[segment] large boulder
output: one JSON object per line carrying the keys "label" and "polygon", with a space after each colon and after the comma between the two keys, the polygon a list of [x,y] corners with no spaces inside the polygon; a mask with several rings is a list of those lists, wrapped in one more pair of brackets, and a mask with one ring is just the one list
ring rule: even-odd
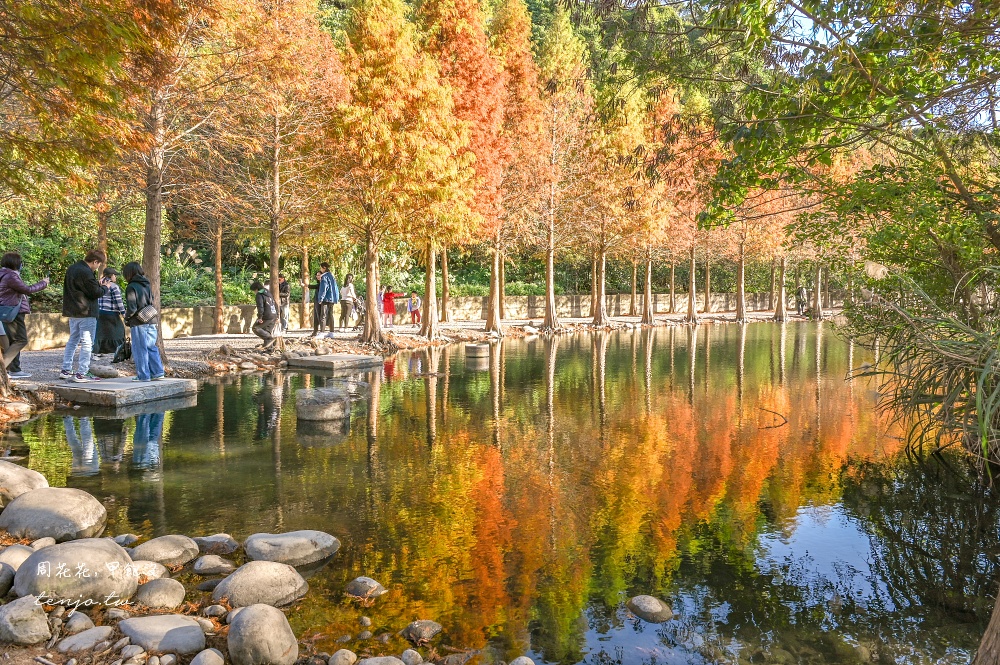
{"label": "large boulder", "polygon": [[33,554],[36,550],[28,546],[18,544],[14,544],[7,547],[0,551],[0,563],[9,565],[15,572],[25,560]]}
{"label": "large boulder", "polygon": [[298,654],[297,640],[283,612],[269,605],[263,604],[255,604],[244,608],[234,619],[229,628],[227,642],[230,659],[236,665],[292,665],[297,660]]}
{"label": "large boulder", "polygon": [[187,616],[170,614],[129,618],[119,622],[118,627],[124,635],[130,638],[131,643],[140,646],[149,652],[158,652],[182,654],[195,654],[205,649],[205,636],[201,627],[195,619]]}
{"label": "large boulder", "polygon": [[260,603],[277,607],[287,605],[304,596],[308,590],[308,583],[292,566],[283,563],[267,561],[251,561],[240,567],[220,583],[213,591],[213,601],[219,602],[226,598],[231,607],[243,607]]}
{"label": "large boulder", "polygon": [[219,533],[214,535],[192,538],[202,553],[206,554],[225,555],[230,554],[238,549],[239,543],[227,533]]}
{"label": "large boulder", "polygon": [[21,645],[31,645],[48,640],[51,636],[47,616],[42,606],[32,597],[20,598],[0,607],[0,642]]}
{"label": "large boulder", "polygon": [[342,388],[317,388],[313,389],[299,389],[296,394],[296,415],[298,419],[314,421],[342,420],[350,417],[350,394]]}
{"label": "large boulder", "polygon": [[75,601],[112,605],[126,601],[135,593],[138,582],[131,560],[125,550],[108,538],[85,539],[54,545],[35,552],[22,563],[15,576],[14,589],[18,596],[35,596],[52,603],[58,602],[67,603]]}
{"label": "large boulder", "polygon": [[162,578],[149,581],[137,588],[133,601],[152,609],[175,609],[183,603],[185,595],[185,589],[182,583],[170,578]]}
{"label": "large boulder", "polygon": [[634,614],[643,620],[652,623],[662,623],[668,621],[673,617],[673,613],[669,605],[663,601],[648,595],[638,595],[628,600],[626,603],[627,608]]}
{"label": "large boulder", "polygon": [[329,558],[339,550],[341,541],[326,532],[311,530],[301,530],[280,534],[261,533],[252,535],[244,542],[244,549],[248,557],[253,560],[273,561],[295,566],[306,566]]}
{"label": "large boulder", "polygon": [[182,535],[164,535],[152,539],[135,547],[132,552],[132,558],[136,560],[144,560],[157,562],[166,566],[183,565],[196,558],[199,553],[198,544],[192,539]]}
{"label": "large boulder", "polygon": [[48,487],[48,482],[43,475],[35,471],[7,461],[0,461],[0,510],[23,493],[31,490]]}
{"label": "large boulder", "polygon": [[103,505],[91,495],[79,489],[42,487],[25,492],[9,503],[0,514],[0,527],[16,538],[34,540],[45,537],[52,537],[58,542],[98,536],[104,530],[107,514]]}

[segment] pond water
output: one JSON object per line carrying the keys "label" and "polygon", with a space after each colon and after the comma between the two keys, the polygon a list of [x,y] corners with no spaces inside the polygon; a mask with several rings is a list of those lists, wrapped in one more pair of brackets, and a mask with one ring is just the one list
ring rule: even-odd
{"label": "pond water", "polygon": [[[311,593],[289,613],[295,631],[330,653],[345,635],[358,652],[399,654],[403,641],[357,641],[361,615],[372,617],[374,633],[399,630],[412,619],[433,618],[446,628],[435,649],[440,657],[472,648],[484,664],[523,656],[559,664],[966,662],[986,627],[1000,575],[1000,504],[994,492],[978,483],[960,454],[910,461],[897,428],[875,410],[875,386],[846,376],[866,359],[828,324],[756,324],[644,330],[506,341],[487,358],[467,360],[460,346],[399,355],[379,372],[365,374],[346,426],[321,428],[295,420],[295,391],[341,381],[316,375],[245,376],[204,384],[195,407],[116,419],[50,413],[9,434],[5,443],[55,484],[84,488],[108,506],[110,533],[205,535],[225,530],[241,540],[254,532],[316,528],[338,535],[344,545],[332,562],[310,579]],[[654,594],[672,604],[676,618],[655,626],[635,619],[622,604],[634,594]],[[392,591],[368,609],[344,600],[344,583],[358,575],[374,576]]]}

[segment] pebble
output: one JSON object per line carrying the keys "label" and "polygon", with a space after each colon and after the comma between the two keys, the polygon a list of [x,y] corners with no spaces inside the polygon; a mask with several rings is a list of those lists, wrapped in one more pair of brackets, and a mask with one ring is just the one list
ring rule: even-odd
{"label": "pebble", "polygon": [[511,661],[510,665],[535,665],[533,660],[525,656],[520,656]]}
{"label": "pebble", "polygon": [[337,639],[338,644],[339,643],[344,643],[348,642],[352,640],[352,636],[350,635],[343,635]]}
{"label": "pebble", "polygon": [[86,615],[78,611],[73,611],[67,618],[65,624],[65,634],[70,635],[76,634],[94,627],[95,625],[91,619]]}
{"label": "pebble", "polygon": [[354,665],[358,659],[357,655],[353,651],[346,649],[340,649],[328,658],[328,665]]}
{"label": "pebble", "polygon": [[224,665],[224,655],[218,650],[213,648],[209,648],[198,653],[191,662],[191,665]]}
{"label": "pebble", "polygon": [[221,617],[226,615],[228,611],[224,606],[220,605],[211,605],[203,608],[202,612],[203,616],[210,617]]}
{"label": "pebble", "polygon": [[64,663],[64,665],[77,665],[77,661],[75,658],[71,658]]}
{"label": "pebble", "polygon": [[364,616],[362,616],[359,621],[361,626],[365,627],[369,627],[373,624],[371,618]]}
{"label": "pebble", "polygon": [[145,651],[141,646],[137,645],[130,645],[132,644],[126,646],[121,650],[120,657],[124,660],[137,657],[138,656],[145,653]]}
{"label": "pebble", "polygon": [[66,610],[65,606],[57,605],[48,615],[53,618],[58,618],[63,616]]}
{"label": "pebble", "polygon": [[174,654],[165,654],[160,656],[160,665],[177,665],[177,656]]}
{"label": "pebble", "polygon": [[400,659],[407,665],[418,665],[424,661],[420,653],[412,649],[406,649],[401,655]]}
{"label": "pebble", "polygon": [[116,642],[113,647],[111,651],[117,652],[125,647],[130,644],[130,637],[123,637]]}
{"label": "pebble", "polygon": [[[109,608],[106,612],[105,617],[109,620],[113,621],[117,621],[127,619],[131,616],[129,612],[125,610],[118,608]],[[129,638],[122,638],[126,640]]]}
{"label": "pebble", "polygon": [[216,631],[215,626],[211,620],[204,618],[200,617],[195,619],[206,634],[210,634]]}
{"label": "pebble", "polygon": [[158,656],[151,656],[147,661],[146,665],[160,665],[160,660]]}
{"label": "pebble", "polygon": [[373,635],[371,631],[365,630],[358,634],[357,639],[360,640],[366,640],[371,639]]}
{"label": "pebble", "polygon": [[391,638],[391,633],[382,633],[375,638],[381,643],[384,644],[388,643]]}

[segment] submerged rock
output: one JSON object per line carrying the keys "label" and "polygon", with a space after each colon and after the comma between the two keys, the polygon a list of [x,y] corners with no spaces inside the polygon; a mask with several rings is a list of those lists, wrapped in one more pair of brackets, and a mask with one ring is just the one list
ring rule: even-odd
{"label": "submerged rock", "polygon": [[229,627],[227,642],[229,655],[235,665],[293,665],[298,657],[298,645],[297,640],[283,612],[269,605],[255,604],[244,608],[234,619]]}
{"label": "submerged rock", "polygon": [[226,598],[231,607],[240,607],[258,604],[264,604],[279,607],[289,604],[304,596],[308,590],[308,584],[294,568],[287,564],[269,561],[251,561],[240,567],[218,585],[213,592],[213,602],[219,602]]}
{"label": "submerged rock", "polygon": [[353,580],[347,584],[346,593],[350,596],[361,599],[367,599],[376,598],[388,592],[387,589],[373,578],[362,576]]}
{"label": "submerged rock", "polygon": [[244,549],[251,560],[272,561],[295,566],[306,566],[329,558],[339,550],[341,541],[326,532],[311,530],[302,530],[279,534],[258,533],[251,536],[244,542]]}
{"label": "submerged rock", "polygon": [[417,645],[425,644],[439,634],[442,630],[442,626],[434,621],[426,620],[417,620],[410,623],[401,633],[404,638]]}
{"label": "submerged rock", "polygon": [[[113,604],[126,601],[132,597],[138,585],[137,577],[130,558],[122,548],[109,539],[95,538],[57,544],[35,552],[23,563],[15,575],[14,588],[18,596],[34,595],[51,604],[64,604],[80,601],[84,604]],[[69,572],[68,577],[59,574]]]}
{"label": "submerged rock", "polygon": [[300,389],[296,394],[296,415],[298,419],[323,421],[344,419],[350,417],[350,396],[348,392],[339,388],[316,388],[314,389]]}
{"label": "submerged rock", "polygon": [[664,602],[652,596],[646,595],[639,595],[632,598],[625,603],[628,609],[639,618],[651,623],[661,623],[669,620],[673,617],[673,613],[670,607]]}
{"label": "submerged rock", "polygon": [[6,529],[13,537],[34,540],[49,536],[59,542],[97,536],[104,530],[107,516],[105,507],[88,493],[78,489],[44,487],[24,492],[8,504],[0,515],[0,529]]}
{"label": "submerged rock", "polygon": [[136,560],[143,560],[154,561],[167,566],[184,565],[197,557],[199,553],[199,546],[191,539],[186,536],[173,534],[154,538],[135,547],[132,553],[132,558]]}

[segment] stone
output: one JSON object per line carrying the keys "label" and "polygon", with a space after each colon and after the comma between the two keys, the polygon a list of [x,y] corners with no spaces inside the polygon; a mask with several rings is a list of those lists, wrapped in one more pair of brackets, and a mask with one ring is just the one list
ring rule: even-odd
{"label": "stone", "polygon": [[38,550],[48,546],[56,544],[55,539],[50,537],[44,537],[36,540],[31,543],[30,546],[33,550]]}
{"label": "stone", "polygon": [[91,364],[90,371],[94,376],[107,379],[114,378],[118,378],[120,375],[119,371],[115,368],[108,366]]}
{"label": "stone", "polygon": [[147,659],[146,665],[160,665],[160,660],[158,656],[152,656]]}
{"label": "stone", "polygon": [[235,665],[293,665],[298,657],[298,642],[283,612],[269,605],[263,604],[254,604],[247,607],[237,615],[229,627],[227,642],[229,657]]}
{"label": "stone", "polygon": [[[199,624],[190,617],[173,614],[165,614],[131,618],[120,622],[118,626],[122,633],[129,637],[132,643],[140,646],[147,651],[164,652],[178,654],[193,654],[205,649],[205,636]],[[161,665],[165,659],[161,655]]]}
{"label": "stone", "polygon": [[222,578],[216,578],[203,581],[197,585],[196,589],[200,591],[212,591],[222,582]]}
{"label": "stone", "polygon": [[417,620],[410,623],[402,632],[403,637],[415,644],[418,645],[427,643],[442,631],[442,626],[434,621],[426,620]]}
{"label": "stone", "polygon": [[142,560],[133,562],[133,568],[137,576],[145,576],[147,580],[154,580],[169,577],[170,571],[162,564],[154,561]]}
{"label": "stone", "polygon": [[331,387],[329,388],[301,389],[296,392],[296,419],[315,421],[344,420],[350,416],[350,394],[341,388]]}
{"label": "stone", "polygon": [[652,623],[662,623],[669,620],[673,617],[673,613],[670,607],[664,602],[652,596],[646,595],[639,595],[632,598],[626,602],[626,607],[634,614],[642,620]]}
{"label": "stone", "polygon": [[509,665],[535,665],[533,660],[525,656],[521,656],[514,659]]}
{"label": "stone", "polygon": [[8,461],[0,461],[0,508],[4,507],[20,495],[31,490],[48,487],[48,483],[45,477],[38,472]]}
{"label": "stone", "polygon": [[367,640],[373,638],[373,634],[370,630],[365,630],[358,634],[357,639],[361,641]]}
{"label": "stone", "polygon": [[84,631],[75,635],[65,638],[56,645],[56,649],[61,653],[72,653],[91,650],[103,641],[107,640],[112,636],[114,629],[109,626],[99,626]]}
{"label": "stone", "polygon": [[405,665],[405,663],[399,658],[392,656],[382,656],[378,657],[371,657],[360,660],[357,665]]}
{"label": "stone", "polygon": [[193,567],[194,572],[201,575],[230,574],[236,567],[229,561],[217,555],[203,555],[196,560]]}
{"label": "stone", "polygon": [[243,607],[239,607],[231,610],[227,613],[226,620],[226,624],[231,624],[235,618],[244,608]]}
{"label": "stone", "polygon": [[113,538],[113,540],[118,544],[123,547],[129,547],[135,544],[139,539],[138,535],[132,534],[122,534]]}
{"label": "stone", "polygon": [[127,637],[122,637],[112,646],[111,651],[113,652],[117,652],[125,647],[130,644],[130,639]]}
{"label": "stone", "polygon": [[230,554],[238,549],[239,543],[228,534],[222,533],[201,537],[197,537],[193,539],[198,546],[201,553],[208,554],[225,555]]}
{"label": "stone", "polygon": [[391,638],[391,634],[386,632],[378,635],[376,638],[377,641],[383,644],[387,644]]}
{"label": "stone", "polygon": [[122,649],[119,655],[120,659],[126,660],[130,658],[134,658],[146,652],[141,645],[130,644],[125,646]]}
{"label": "stone", "polygon": [[225,662],[223,654],[218,650],[213,648],[209,648],[198,653],[192,660],[190,665],[224,665]]}
{"label": "stone", "polygon": [[366,616],[362,616],[359,620],[360,625],[364,627],[370,627],[372,624],[372,619]]}
{"label": "stone", "polygon": [[227,599],[230,607],[242,607],[261,603],[278,607],[289,604],[304,596],[308,590],[308,584],[300,574],[290,565],[271,561],[250,561],[239,568],[226,578],[214,589],[212,598],[215,603]]}
{"label": "stone", "polygon": [[7,564],[16,572],[24,561],[36,551],[28,546],[18,544],[14,544],[4,548],[0,553],[0,563]]}
{"label": "stone", "polygon": [[13,587],[15,576],[15,572],[13,568],[6,564],[0,564],[0,597],[5,597]]}
{"label": "stone", "polygon": [[327,665],[354,665],[358,659],[357,655],[353,651],[346,649],[340,649],[329,657]]}
{"label": "stone", "polygon": [[74,611],[66,618],[63,631],[67,635],[73,635],[95,627],[93,622],[90,617],[78,611]]}
{"label": "stone", "polygon": [[105,526],[107,514],[103,505],[91,495],[79,489],[43,487],[24,492],[8,504],[0,515],[0,529],[6,529],[13,537],[33,540],[45,537],[52,537],[58,542],[94,537],[100,535]]}
{"label": "stone", "polygon": [[214,634],[215,630],[215,626],[213,622],[208,619],[202,617],[198,617],[194,620],[196,620],[202,629],[204,633],[209,634]]}
{"label": "stone", "polygon": [[130,618],[131,614],[128,612],[119,608],[109,608],[105,614],[105,618],[109,621],[118,621]]}
{"label": "stone", "polygon": [[[35,552],[25,561],[15,575],[14,588],[18,596],[43,596],[47,604],[79,603],[83,606],[98,604],[111,605],[129,600],[135,592],[138,584],[135,572],[131,567],[132,561],[121,547],[109,539],[95,538],[57,544]],[[77,571],[79,565],[95,574],[90,577],[56,577],[60,564],[72,571]]]}
{"label": "stone", "polygon": [[401,660],[407,665],[418,665],[424,661],[420,653],[412,649],[406,649],[401,655]]}
{"label": "stone", "polygon": [[184,586],[179,581],[169,578],[162,578],[149,581],[139,586],[132,601],[152,609],[174,609],[178,607],[184,602],[185,592]]}
{"label": "stone", "polygon": [[196,558],[199,553],[199,546],[191,539],[186,536],[173,534],[154,538],[139,545],[133,549],[132,558],[136,560],[143,560],[154,561],[166,566],[183,565]]}
{"label": "stone", "polygon": [[340,547],[340,541],[328,533],[312,530],[302,530],[279,534],[260,533],[252,535],[244,542],[244,549],[248,557],[253,560],[278,562],[294,566],[305,566],[325,560],[337,552]]}
{"label": "stone", "polygon": [[226,615],[228,611],[224,606],[220,605],[211,605],[202,609],[202,615],[208,617],[222,617]]}
{"label": "stone", "polygon": [[50,618],[60,618],[65,614],[66,610],[65,606],[59,605],[60,606],[55,606],[49,614]]}
{"label": "stone", "polygon": [[0,642],[21,645],[33,645],[48,640],[51,636],[48,619],[43,607],[32,597],[26,597],[15,600],[0,607]]}
{"label": "stone", "polygon": [[160,665],[177,665],[177,656],[174,654],[165,654],[160,657]]}
{"label": "stone", "polygon": [[467,343],[465,346],[465,353],[467,357],[489,357],[490,345],[487,343]]}
{"label": "stone", "polygon": [[385,587],[375,580],[369,577],[361,576],[348,583],[346,589],[346,593],[354,598],[367,599],[376,598],[386,593]]}

